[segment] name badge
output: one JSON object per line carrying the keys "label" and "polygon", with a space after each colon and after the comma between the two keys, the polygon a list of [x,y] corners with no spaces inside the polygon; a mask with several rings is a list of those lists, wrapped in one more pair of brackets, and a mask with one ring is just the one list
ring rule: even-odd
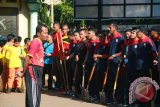
{"label": "name badge", "polygon": [[105,47],[106,46],[103,46],[103,50]]}
{"label": "name badge", "polygon": [[134,48],[137,48],[137,45],[135,45]]}
{"label": "name badge", "polygon": [[92,44],[95,46],[96,46],[96,44]]}
{"label": "name badge", "polygon": [[144,43],[144,47],[146,47],[146,43]]}

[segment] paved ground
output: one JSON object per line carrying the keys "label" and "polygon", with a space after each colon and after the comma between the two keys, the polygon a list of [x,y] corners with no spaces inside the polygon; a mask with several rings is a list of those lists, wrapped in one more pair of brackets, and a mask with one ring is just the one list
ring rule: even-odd
{"label": "paved ground", "polygon": [[[79,100],[78,100],[70,98],[65,98],[65,96],[58,93],[48,92],[42,94],[41,107],[107,107],[102,105],[96,104],[87,103]],[[24,103],[25,101],[25,94],[23,93],[10,93],[12,94],[1,93],[0,96],[0,107],[25,107]]]}

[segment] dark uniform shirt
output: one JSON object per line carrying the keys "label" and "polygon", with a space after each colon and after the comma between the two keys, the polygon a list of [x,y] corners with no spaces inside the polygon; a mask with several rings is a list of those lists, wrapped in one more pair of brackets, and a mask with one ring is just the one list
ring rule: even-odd
{"label": "dark uniform shirt", "polygon": [[[109,42],[110,48],[109,52],[109,56],[111,56],[115,54],[115,53],[119,53],[122,52],[123,48],[125,47],[125,43],[124,38],[121,34],[118,33],[115,35],[114,36]],[[112,61],[116,63],[118,63],[119,57],[115,57]]]}
{"label": "dark uniform shirt", "polygon": [[142,71],[148,71],[151,66],[153,62],[153,53],[156,52],[156,48],[154,44],[149,37],[146,36],[142,41],[141,39],[138,45],[137,58],[136,69]]}
{"label": "dark uniform shirt", "polygon": [[99,39],[98,38],[94,40],[89,40],[87,44],[88,57],[87,62],[87,66],[92,66],[94,62],[93,55],[94,54],[96,45],[99,43]]}
{"label": "dark uniform shirt", "polygon": [[[108,55],[109,49],[109,47],[108,43],[102,43],[104,44],[100,43],[96,46],[95,52],[96,54],[105,55],[103,54]],[[102,71],[102,69],[105,70],[107,66],[107,59],[102,59],[102,58],[98,60],[97,65],[97,69],[98,71]]]}

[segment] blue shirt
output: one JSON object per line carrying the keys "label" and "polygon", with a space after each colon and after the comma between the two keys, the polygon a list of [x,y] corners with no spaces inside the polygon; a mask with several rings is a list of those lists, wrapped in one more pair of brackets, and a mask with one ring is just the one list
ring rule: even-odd
{"label": "blue shirt", "polygon": [[52,42],[51,46],[47,41],[44,45],[44,64],[52,64],[53,60],[53,56],[48,57],[48,56],[45,55],[48,54],[53,54],[54,44]]}

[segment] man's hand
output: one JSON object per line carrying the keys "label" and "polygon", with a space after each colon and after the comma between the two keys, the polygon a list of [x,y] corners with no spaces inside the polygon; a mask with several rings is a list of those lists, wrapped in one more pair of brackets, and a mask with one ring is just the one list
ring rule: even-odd
{"label": "man's hand", "polygon": [[94,61],[97,61],[98,58],[96,53],[95,55],[94,53],[93,57]]}
{"label": "man's hand", "polygon": [[107,59],[112,60],[113,60],[113,56],[111,56]]}
{"label": "man's hand", "polygon": [[24,71],[19,71],[21,72],[17,72],[16,77],[21,77],[21,79],[24,75]]}
{"label": "man's hand", "polygon": [[113,55],[108,58],[109,60],[113,60],[115,56],[116,55]]}
{"label": "man's hand", "polygon": [[86,64],[84,63],[83,62],[82,67],[85,68]]}
{"label": "man's hand", "polygon": [[20,58],[24,58],[24,55],[22,54],[19,55]]}
{"label": "man's hand", "polygon": [[52,54],[44,54],[48,57],[52,56]]}
{"label": "man's hand", "polygon": [[69,60],[70,58],[70,56],[68,56],[67,55],[66,60]]}
{"label": "man's hand", "polygon": [[159,64],[158,63],[158,61],[154,60],[153,63],[155,65]]}
{"label": "man's hand", "polygon": [[77,63],[79,60],[79,59],[78,55],[76,55],[75,60]]}

